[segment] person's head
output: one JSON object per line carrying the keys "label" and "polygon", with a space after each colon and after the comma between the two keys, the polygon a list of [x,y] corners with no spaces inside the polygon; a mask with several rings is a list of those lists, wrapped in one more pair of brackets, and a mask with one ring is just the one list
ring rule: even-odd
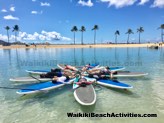
{"label": "person's head", "polygon": [[78,81],[82,82],[86,82],[88,80],[85,78],[80,78],[80,80]]}
{"label": "person's head", "polygon": [[109,70],[110,69],[107,65],[105,68]]}

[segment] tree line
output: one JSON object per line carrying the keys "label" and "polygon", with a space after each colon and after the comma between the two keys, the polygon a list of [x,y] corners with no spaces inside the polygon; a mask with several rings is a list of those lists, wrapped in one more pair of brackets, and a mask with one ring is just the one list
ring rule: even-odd
{"label": "tree line", "polygon": [[[78,30],[77,26],[73,26],[71,30],[72,33],[73,31],[74,37],[74,44],[76,44],[76,32],[80,31],[81,33],[81,44],[83,45],[84,43],[83,38],[83,34],[86,30],[85,26],[81,26],[80,30],[79,28]],[[95,41],[92,43],[96,44],[96,31],[99,30],[99,26],[98,25],[94,25],[94,27],[90,30],[94,31],[94,37],[93,41]],[[12,28],[12,32],[16,33],[15,34],[15,42],[17,42],[17,34],[19,30],[20,30],[18,25],[14,25],[14,27]],[[137,33],[139,34],[138,37],[139,35],[138,39],[140,40],[138,42],[140,45],[141,41],[141,33],[145,32],[144,31],[143,27],[139,27],[138,29],[137,27]],[[132,29],[128,29],[128,31],[124,34],[127,34],[128,35],[127,40],[127,44],[129,43],[129,39],[131,34],[135,34],[134,33]],[[163,29],[164,31],[164,24],[161,24],[159,28],[158,26],[158,29],[161,29],[161,39],[163,43],[163,38],[164,34]],[[120,31],[118,30],[116,30],[114,34],[115,34],[115,42],[117,45],[117,39],[120,34]],[[7,32],[8,44],[9,42],[9,36],[10,38],[9,34],[9,31],[11,28],[8,26],[5,27],[5,28]]]}
{"label": "tree line", "polygon": [[[19,26],[17,25],[16,24],[13,28],[12,32],[15,32],[15,42],[17,42],[17,34],[19,30]],[[8,26],[5,27],[5,28],[7,32],[8,44],[9,42],[9,36],[10,38],[9,34],[9,30],[12,29]]]}
{"label": "tree line", "polygon": [[[84,44],[83,39],[83,34],[86,30],[87,29],[83,26],[82,25],[80,29],[77,28],[77,26],[73,26],[71,30],[72,33],[73,31],[74,37],[74,44],[77,44],[75,42],[76,38],[75,33],[79,31],[81,32],[81,44],[83,45]],[[138,42],[140,45],[141,41],[141,33],[145,32],[144,31],[144,28],[143,27],[139,27],[138,29],[137,27],[137,32],[139,37],[138,38]],[[94,26],[91,30],[95,31],[94,32],[94,44],[96,44],[96,32],[99,28],[99,26],[98,25],[94,25]],[[129,28],[127,32],[125,34],[129,35],[128,36],[127,39],[127,45],[129,43],[129,39],[131,34],[134,34],[133,30]],[[164,24],[161,24],[159,28],[158,26],[158,29],[161,29],[161,39],[163,43],[163,38],[164,32],[163,34]],[[116,30],[114,34],[115,34],[115,44],[117,44],[117,39],[120,34],[120,31],[118,30]]]}

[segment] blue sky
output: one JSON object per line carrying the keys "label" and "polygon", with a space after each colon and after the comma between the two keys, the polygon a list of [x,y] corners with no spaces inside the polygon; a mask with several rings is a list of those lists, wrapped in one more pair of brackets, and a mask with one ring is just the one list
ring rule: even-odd
{"label": "blue sky", "polygon": [[[96,23],[99,26],[99,30],[97,32],[97,42],[114,42],[114,31],[119,30],[121,34],[118,38],[118,42],[126,42],[127,38],[126,31],[127,33],[128,27],[132,29],[134,33],[130,38],[130,42],[138,42],[138,34],[136,33],[136,29],[141,26],[143,27],[145,31],[142,35],[142,42],[153,41],[160,41],[160,30],[157,30],[157,27],[164,23],[164,0],[0,0],[0,39],[7,40],[6,31],[3,27],[8,26],[12,28],[15,24],[19,25],[20,29],[18,36],[18,40],[25,42],[43,42],[47,41],[52,42],[64,42],[73,43],[73,34],[70,30],[74,25],[78,27],[79,30],[81,26],[86,26],[86,31],[84,34],[84,43],[93,43],[93,31],[90,31]],[[80,43],[81,36],[81,32],[76,32],[76,41]],[[9,32],[10,34],[10,40],[14,40],[14,34],[11,29]],[[56,35],[62,40],[59,41],[54,40]]]}

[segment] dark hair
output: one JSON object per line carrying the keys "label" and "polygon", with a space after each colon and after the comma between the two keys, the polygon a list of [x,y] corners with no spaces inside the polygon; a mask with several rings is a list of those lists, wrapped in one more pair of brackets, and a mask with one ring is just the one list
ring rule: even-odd
{"label": "dark hair", "polygon": [[78,71],[75,73],[81,75],[81,72]]}
{"label": "dark hair", "polygon": [[66,80],[69,80],[70,79],[69,76],[66,76]]}
{"label": "dark hair", "polygon": [[52,82],[54,85],[57,81],[56,80],[52,80]]}
{"label": "dark hair", "polygon": [[57,68],[53,68],[52,67],[51,72],[61,72],[61,69]]}

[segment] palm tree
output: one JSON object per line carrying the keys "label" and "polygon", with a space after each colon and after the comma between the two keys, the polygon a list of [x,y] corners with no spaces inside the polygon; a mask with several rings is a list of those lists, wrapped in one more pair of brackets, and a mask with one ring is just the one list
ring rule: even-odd
{"label": "palm tree", "polygon": [[117,36],[120,35],[120,34],[119,30],[116,30],[115,35],[115,42],[117,45]]}
{"label": "palm tree", "polygon": [[128,34],[127,43],[128,45],[129,41],[130,34],[134,34],[132,30],[133,29],[128,29],[128,31],[124,34]]}
{"label": "palm tree", "polygon": [[161,24],[159,28],[157,29],[161,29],[161,38],[163,44],[163,38],[164,32],[163,34],[164,24]]}
{"label": "palm tree", "polygon": [[140,35],[143,31],[144,33],[144,31],[143,27],[141,27],[137,29],[137,31],[139,34],[139,45],[140,43]]}
{"label": "palm tree", "polygon": [[19,30],[19,26],[17,25],[16,24],[13,28],[13,32],[15,32],[15,43],[17,40],[17,33]]}
{"label": "palm tree", "polygon": [[78,30],[82,32],[81,39],[81,43],[83,46],[83,32],[86,31],[85,27],[83,26],[81,26],[81,28],[82,29]]}
{"label": "palm tree", "polygon": [[9,32],[8,32],[10,29],[9,25],[8,27],[7,25],[5,28],[7,31],[8,43],[9,43]]}
{"label": "palm tree", "polygon": [[93,29],[91,30],[94,30],[94,44],[96,44],[96,29],[97,31],[99,29],[98,25],[94,25]]}
{"label": "palm tree", "polygon": [[79,29],[75,26],[72,26],[74,27],[70,30],[73,32],[74,32],[74,45],[75,43],[75,32],[79,31],[77,30]]}

